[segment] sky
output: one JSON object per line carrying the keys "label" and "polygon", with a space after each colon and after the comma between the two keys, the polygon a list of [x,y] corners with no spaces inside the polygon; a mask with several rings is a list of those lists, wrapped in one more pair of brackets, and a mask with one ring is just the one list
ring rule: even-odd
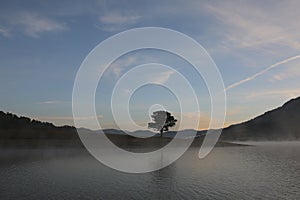
{"label": "sky", "polygon": [[[300,96],[300,67],[300,22],[299,1],[295,0],[280,1],[275,0],[257,1],[189,1],[168,0],[164,1],[112,0],[108,1],[98,0],[85,1],[81,0],[65,1],[29,1],[2,0],[0,6],[0,110],[10,112],[59,125],[73,125],[72,108],[72,96],[73,86],[77,72],[86,56],[102,41],[120,32],[135,28],[148,27],[163,27],[181,32],[194,39],[205,48],[219,69],[224,82],[227,99],[227,109],[225,126],[247,120],[279,106],[292,98]],[[149,120],[149,112],[159,108],[159,104],[179,118],[180,112],[184,118],[190,119],[202,116],[197,129],[207,129],[210,117],[210,97],[204,81],[194,73],[190,64],[173,54],[159,50],[146,49],[123,55],[111,64],[100,81],[97,89],[95,105],[99,122],[102,128],[117,128],[110,107],[110,99],[115,84],[128,71],[138,65],[149,63],[161,63],[176,69],[190,81],[200,102],[200,112],[192,109],[180,110],[178,101],[171,91],[159,85],[168,82],[180,88],[174,72],[168,69],[157,74],[150,70],[144,72],[150,80],[155,77],[154,84],[139,88],[131,97],[129,105],[131,117],[137,125],[145,126]],[[88,123],[92,116],[82,116],[80,119],[86,128],[97,129]],[[123,115],[122,128],[130,130],[131,128]],[[119,97],[115,103],[121,107],[126,104]],[[190,100],[188,96],[182,102],[188,105]],[[185,124],[183,128],[195,128]]]}

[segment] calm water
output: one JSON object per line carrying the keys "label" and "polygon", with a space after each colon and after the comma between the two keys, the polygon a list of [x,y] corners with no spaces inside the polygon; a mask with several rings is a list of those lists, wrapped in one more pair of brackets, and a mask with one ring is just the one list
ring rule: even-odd
{"label": "calm water", "polygon": [[300,199],[300,143],[268,144],[259,143],[256,147],[232,147],[216,148],[204,161],[197,158],[198,149],[192,148],[187,152],[175,163],[159,171],[143,174],[127,174],[110,169],[104,166],[90,156],[82,153],[78,150],[48,150],[42,154],[36,150],[1,150],[0,157],[0,199],[119,199]]}

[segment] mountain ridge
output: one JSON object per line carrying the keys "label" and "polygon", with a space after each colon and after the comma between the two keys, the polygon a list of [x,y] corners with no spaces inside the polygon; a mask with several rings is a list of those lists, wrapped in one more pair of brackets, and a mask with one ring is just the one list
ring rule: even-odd
{"label": "mountain ridge", "polygon": [[[265,113],[254,118],[241,123],[235,124],[223,129],[220,140],[240,141],[253,140],[259,140],[257,141],[266,140],[300,140],[300,124],[298,119],[300,115],[300,97],[288,101],[281,106],[272,110],[264,112]],[[0,110],[0,139],[58,139],[79,140],[79,138],[75,127],[71,126],[56,126],[48,122],[42,122],[26,117],[20,116],[10,113],[5,113]],[[113,129],[106,129],[93,131],[89,129],[81,128],[93,132],[98,132],[102,131],[107,134],[124,135],[126,134],[123,130]],[[170,132],[164,133],[165,137],[174,137],[177,131],[168,131]],[[201,131],[197,130],[197,136],[200,137],[204,135],[206,131]],[[140,131],[144,133],[152,131]],[[135,134],[140,132],[135,130]]]}
{"label": "mountain ridge", "polygon": [[235,124],[223,129],[223,132],[220,138],[222,140],[233,140],[242,141],[251,140],[255,141],[268,140],[300,140],[300,125],[299,121],[300,111],[300,97],[289,100],[281,106],[272,110],[264,112],[265,113],[254,118],[238,124]]}

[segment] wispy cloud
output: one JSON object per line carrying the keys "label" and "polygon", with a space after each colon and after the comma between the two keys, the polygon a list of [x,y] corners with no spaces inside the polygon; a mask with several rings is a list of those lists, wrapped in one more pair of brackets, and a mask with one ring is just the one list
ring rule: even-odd
{"label": "wispy cloud", "polygon": [[117,79],[120,78],[121,75],[129,69],[133,68],[134,67],[148,63],[159,63],[159,61],[157,57],[154,57],[150,55],[144,55],[132,54],[134,55],[129,55],[119,58],[109,66],[110,73]]}
{"label": "wispy cloud", "polygon": [[9,30],[5,28],[0,28],[0,34],[6,37],[10,36]]}
{"label": "wispy cloud", "polygon": [[39,38],[41,34],[45,33],[56,32],[60,32],[68,30],[68,28],[66,24],[62,23],[57,20],[48,17],[38,13],[20,12],[9,17],[5,18],[5,23],[11,28],[10,32],[8,30],[10,29],[0,29],[0,34],[7,36],[9,33],[19,31],[21,33],[34,38]]}
{"label": "wispy cloud", "polygon": [[137,22],[141,17],[142,16],[132,15],[122,15],[118,14],[114,13],[116,14],[111,14],[104,16],[100,17],[100,21],[105,24],[132,24]]}
{"label": "wispy cloud", "polygon": [[40,120],[82,120],[82,121],[94,119],[99,119],[104,117],[102,115],[98,115],[96,116],[89,116],[75,117],[75,118],[72,116],[36,116],[32,118],[36,118]]}
{"label": "wispy cloud", "polygon": [[262,91],[258,92],[254,92],[246,95],[246,99],[256,99],[260,97],[272,96],[281,97],[286,97],[288,99],[292,98],[297,97],[300,95],[300,89],[273,89],[275,90]]}
{"label": "wispy cloud", "polygon": [[274,45],[287,46],[293,48],[300,49],[300,44],[299,39],[300,35],[299,32],[300,28],[299,23],[292,19],[300,15],[298,11],[294,8],[300,6],[292,2],[286,2],[280,6],[272,6],[262,3],[258,3],[255,1],[246,1],[238,2],[232,1],[224,2],[220,1],[217,3],[211,3],[206,6],[207,11],[217,18],[222,23],[222,34],[226,39],[225,43],[233,45],[241,48],[250,47],[254,47],[256,48],[265,45],[276,44]]}
{"label": "wispy cloud", "polygon": [[101,24],[99,27],[101,29],[109,32],[118,31],[127,28],[132,25],[136,24],[141,18],[141,16],[137,15],[126,15],[118,13],[109,13],[109,14],[102,16],[101,16],[99,20]]}
{"label": "wispy cloud", "polygon": [[113,71],[112,72],[116,78],[119,78],[122,74],[124,69],[129,66],[136,64],[137,64],[138,57],[136,56],[129,56],[119,59],[110,65],[109,69]]}
{"label": "wispy cloud", "polygon": [[22,26],[25,33],[29,36],[37,38],[41,34],[45,32],[58,32],[67,30],[67,28],[64,24],[54,20],[41,16],[37,14],[25,13],[23,13],[23,14],[19,16],[19,18],[16,23],[17,23]]}
{"label": "wispy cloud", "polygon": [[70,101],[66,101],[52,100],[48,100],[50,101],[46,101],[38,102],[38,104],[59,104],[72,103]]}
{"label": "wispy cloud", "polygon": [[[299,65],[296,61],[296,63],[291,63],[284,68],[279,71],[275,72],[275,74],[271,74],[271,78],[268,80],[273,83],[278,81],[282,81],[286,82],[286,81],[292,84],[293,81],[298,81],[294,78],[299,79],[300,75],[300,70]],[[297,86],[297,83],[296,85],[293,86]]]}
{"label": "wispy cloud", "polygon": [[168,71],[161,72],[161,73],[157,75],[152,77],[150,80],[154,83],[158,84],[162,84],[166,82],[170,79],[171,75],[175,73],[175,71],[173,70],[166,70]]}
{"label": "wispy cloud", "polygon": [[244,79],[232,84],[227,87],[226,88],[225,90],[227,91],[236,87],[245,83],[253,80],[262,75],[266,73],[272,69],[289,62],[300,58],[300,55],[296,55],[298,56],[294,56],[278,62],[255,74]]}
{"label": "wispy cloud", "polygon": [[[175,72],[174,70],[168,70],[160,71],[160,73],[157,73],[157,71],[151,71],[146,69],[145,71],[139,71],[138,73],[134,73],[134,75],[131,75],[129,74],[130,77],[139,77],[146,83],[163,84],[167,82]],[[133,91],[132,82],[128,83],[127,83],[122,86],[123,87],[122,91],[127,95],[132,93]],[[129,87],[126,87],[127,86]],[[128,89],[129,88],[131,89]]]}

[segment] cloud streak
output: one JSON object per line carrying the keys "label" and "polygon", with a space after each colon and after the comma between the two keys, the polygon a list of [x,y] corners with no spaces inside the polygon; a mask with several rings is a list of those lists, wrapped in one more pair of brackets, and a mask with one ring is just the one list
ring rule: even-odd
{"label": "cloud streak", "polygon": [[112,72],[116,78],[118,78],[122,75],[124,68],[125,68],[132,65],[136,64],[138,60],[138,57],[134,56],[131,56],[123,58],[117,60],[113,63],[110,66],[110,70],[111,68]]}
{"label": "cloud streak", "polygon": [[289,62],[300,58],[300,55],[295,56],[291,57],[290,57],[284,60],[278,62],[257,73],[244,79],[230,85],[224,90],[227,91],[241,85],[245,83],[253,80],[262,75],[266,73],[272,69],[277,67],[281,65]]}
{"label": "cloud streak", "polygon": [[33,12],[33,13],[25,11],[20,11],[18,12],[13,12],[13,14],[3,17],[3,15],[0,15],[0,22],[5,25],[5,29],[4,27],[0,27],[0,34],[7,37],[12,35],[15,33],[19,32],[27,36],[34,38],[38,38],[44,33],[62,32],[68,30],[68,28],[66,24],[54,18],[54,17],[50,18],[44,14],[42,14],[38,12]]}
{"label": "cloud streak", "polygon": [[299,32],[300,28],[299,23],[291,19],[297,18],[299,12],[294,8],[300,5],[290,2],[286,2],[280,6],[276,5],[272,6],[262,3],[254,3],[254,1],[243,1],[238,3],[234,1],[229,1],[225,3],[221,1],[217,3],[206,4],[207,11],[215,17],[221,24],[222,30],[222,34],[225,38],[224,43],[229,46],[234,46],[240,48],[245,48],[254,47],[256,48],[268,45],[272,45],[287,46],[296,49],[300,49],[299,36],[300,38]]}
{"label": "cloud streak", "polygon": [[109,32],[118,31],[119,31],[137,23],[141,18],[141,16],[137,15],[125,15],[118,13],[110,13],[110,14],[102,16],[101,16],[99,20],[101,24],[99,27],[101,30]]}
{"label": "cloud streak", "polygon": [[67,30],[67,28],[64,24],[48,18],[35,14],[27,13],[23,13],[23,14],[19,16],[16,23],[22,26],[24,31],[26,35],[36,38],[40,36],[40,34],[44,33],[45,32],[58,32]]}
{"label": "cloud streak", "polygon": [[50,101],[46,101],[38,102],[38,104],[58,104],[71,103],[70,101],[66,101],[52,100],[48,100]]}
{"label": "cloud streak", "polygon": [[80,120],[84,121],[94,119],[104,118],[103,117],[102,115],[97,115],[99,116],[85,116],[81,117],[65,116],[40,116],[34,117],[32,118],[36,118],[40,120]]}
{"label": "cloud streak", "polygon": [[164,71],[157,75],[152,77],[153,78],[150,78],[148,79],[154,83],[158,84],[162,84],[166,83],[175,72],[174,70],[166,70],[168,71]]}
{"label": "cloud streak", "polygon": [[0,34],[6,37],[10,36],[9,31],[9,30],[4,28],[0,28]]}
{"label": "cloud streak", "polygon": [[256,99],[260,97],[273,96],[283,97],[283,96],[289,99],[292,98],[299,96],[300,92],[300,89],[283,89],[281,90],[271,90],[260,92],[256,92],[246,95],[246,98],[249,99]]}

